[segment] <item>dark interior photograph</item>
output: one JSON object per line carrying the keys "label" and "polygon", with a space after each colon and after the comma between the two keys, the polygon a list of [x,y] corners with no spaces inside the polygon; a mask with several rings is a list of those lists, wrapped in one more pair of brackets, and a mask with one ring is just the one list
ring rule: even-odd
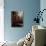
{"label": "dark interior photograph", "polygon": [[23,16],[19,16],[22,14],[20,13],[21,14],[17,13],[19,12],[13,11],[11,13],[11,26],[14,27],[22,27],[23,25]]}

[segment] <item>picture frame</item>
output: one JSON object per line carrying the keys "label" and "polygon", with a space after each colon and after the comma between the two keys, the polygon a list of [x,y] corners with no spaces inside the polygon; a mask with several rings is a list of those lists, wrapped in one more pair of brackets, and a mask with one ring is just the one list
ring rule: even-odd
{"label": "picture frame", "polygon": [[11,11],[11,26],[14,27],[23,27],[23,18],[24,16],[23,11]]}

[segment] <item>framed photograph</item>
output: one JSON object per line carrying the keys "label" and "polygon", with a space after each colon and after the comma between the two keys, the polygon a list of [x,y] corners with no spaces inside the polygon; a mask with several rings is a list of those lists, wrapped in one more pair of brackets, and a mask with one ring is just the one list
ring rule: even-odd
{"label": "framed photograph", "polygon": [[14,27],[23,27],[23,18],[24,16],[23,11],[11,11],[11,26]]}

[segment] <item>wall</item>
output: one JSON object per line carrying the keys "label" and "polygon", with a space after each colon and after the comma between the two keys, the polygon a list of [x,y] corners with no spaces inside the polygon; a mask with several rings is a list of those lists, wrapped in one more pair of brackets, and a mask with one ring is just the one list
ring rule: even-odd
{"label": "wall", "polygon": [[[21,38],[25,36],[30,30],[31,32],[31,29],[34,17],[36,17],[36,16],[35,12],[39,11],[40,7],[40,0],[5,0],[4,3],[5,1],[4,6],[5,4],[4,15],[4,32],[5,40],[10,41],[17,41]],[[24,12],[24,26],[21,28],[16,28],[18,27],[12,28],[11,25],[11,11],[13,10],[23,10]]]}
{"label": "wall", "polygon": [[[46,0],[41,0],[40,3],[40,7],[41,11],[44,9],[46,9],[46,4]],[[45,21],[46,17],[46,10],[43,12],[42,18],[43,16],[44,21],[42,22],[41,20],[41,25],[46,26],[46,19]]]}

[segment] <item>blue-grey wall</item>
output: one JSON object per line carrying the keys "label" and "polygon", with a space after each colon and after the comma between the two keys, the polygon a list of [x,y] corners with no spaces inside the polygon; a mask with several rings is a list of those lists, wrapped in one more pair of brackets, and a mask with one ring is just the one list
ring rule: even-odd
{"label": "blue-grey wall", "polygon": [[[41,25],[46,27],[46,10],[43,12],[42,18],[43,16],[43,23],[41,20],[40,25]],[[41,10],[46,9],[46,4],[46,0],[41,0],[40,3],[40,10],[43,11]]]}
{"label": "blue-grey wall", "polygon": [[[34,17],[36,17],[36,16],[35,12],[38,11],[39,11],[40,7],[40,0],[5,0],[4,6],[5,4],[4,15],[4,29],[5,33],[4,31],[5,39],[5,40],[10,41],[17,41],[21,38],[25,36],[31,29],[32,25],[33,21],[32,23]],[[24,26],[21,28],[16,28],[18,27],[12,28],[11,25],[11,11],[13,10],[20,10],[24,11]]]}

